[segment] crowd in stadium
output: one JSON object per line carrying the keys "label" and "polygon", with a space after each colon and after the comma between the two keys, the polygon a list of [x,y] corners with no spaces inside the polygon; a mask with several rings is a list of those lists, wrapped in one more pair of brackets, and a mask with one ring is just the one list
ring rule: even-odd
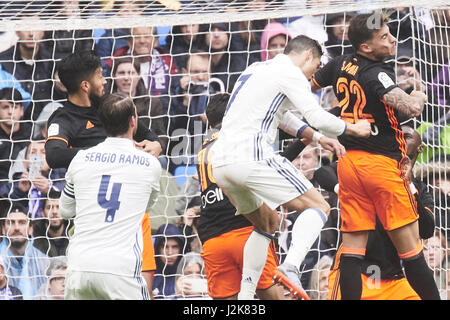
{"label": "crowd in stadium", "polygon": [[[211,97],[219,93],[231,93],[240,74],[252,63],[271,59],[283,51],[289,39],[304,33],[325,47],[323,62],[353,50],[346,36],[346,25],[354,12],[334,14],[223,23],[117,29],[42,31],[4,31],[0,36],[0,299],[61,299],[64,295],[65,252],[72,230],[72,222],[61,218],[58,208],[58,200],[65,184],[66,169],[47,164],[45,146],[49,133],[46,120],[67,100],[67,90],[58,78],[57,61],[74,52],[93,50],[101,59],[106,93],[121,92],[133,98],[140,118],[158,136],[161,147],[158,159],[165,174],[161,186],[161,199],[150,214],[156,264],[152,292],[155,299],[209,299],[201,256],[202,244],[197,234],[197,225],[202,203],[196,169],[197,155],[208,132],[205,109]],[[398,84],[406,92],[416,89],[424,90],[429,100],[420,119],[408,123],[420,134],[422,144],[412,173],[426,185],[426,192],[432,199],[436,232],[424,244],[427,260],[434,274],[443,299],[447,299],[447,291],[450,287],[450,270],[447,266],[447,255],[450,200],[450,126],[449,26],[450,10],[417,10],[412,13],[409,8],[397,8],[391,13],[389,26],[398,43],[398,52],[395,58]],[[335,187],[319,168],[333,166],[333,156],[316,145],[308,145],[292,162],[322,193],[333,209],[321,235],[302,264],[302,284],[312,299],[328,299],[327,277],[339,244],[339,206]],[[141,11],[147,1],[104,1],[106,6],[89,14],[96,17],[112,15],[131,16]],[[288,214],[281,209],[277,249],[281,262],[290,243],[290,230],[299,213]],[[61,17],[87,17],[86,1],[59,1]],[[325,89],[315,93],[324,109],[331,110],[340,105],[332,91]],[[193,278],[201,279],[194,288],[184,283]],[[20,17],[25,22],[39,18],[39,14]],[[287,143],[282,141],[276,147],[283,150]],[[254,0],[256,6],[262,1]]]}

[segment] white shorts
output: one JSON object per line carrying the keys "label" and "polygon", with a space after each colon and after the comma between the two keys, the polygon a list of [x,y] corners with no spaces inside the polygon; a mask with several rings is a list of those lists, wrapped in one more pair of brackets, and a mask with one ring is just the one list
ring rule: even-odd
{"label": "white shorts", "polygon": [[150,298],[145,281],[143,277],[129,277],[116,275],[107,273],[71,271],[68,270],[66,274],[65,285],[65,292],[64,299],[67,300],[150,300]]}
{"label": "white shorts", "polygon": [[260,161],[247,162],[213,167],[213,176],[218,186],[222,188],[238,211],[237,214],[245,214],[253,212],[257,209],[264,203],[269,206],[272,210],[305,193],[313,187],[310,181],[290,162],[285,157],[277,156],[272,158]]}

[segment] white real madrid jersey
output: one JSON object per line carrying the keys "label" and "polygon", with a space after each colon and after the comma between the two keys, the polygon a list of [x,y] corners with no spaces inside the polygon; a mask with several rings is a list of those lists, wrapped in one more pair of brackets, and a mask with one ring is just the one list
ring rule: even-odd
{"label": "white real madrid jersey", "polygon": [[74,233],[70,240],[67,254],[68,258],[68,269],[76,271],[100,272],[126,276],[140,276],[141,271],[143,243],[141,226],[143,217],[147,209],[156,202],[159,192],[161,169],[159,161],[154,157],[134,147],[133,141],[125,138],[107,138],[104,142],[86,150],[79,151],[72,161],[66,174],[66,184],[62,198],[75,201],[75,210],[69,213],[64,201],[60,201],[63,217],[67,218],[74,215]]}
{"label": "white real madrid jersey", "polygon": [[291,111],[304,117],[310,125],[322,131],[336,136],[342,134],[345,130],[345,122],[337,118],[326,111],[319,105],[316,98],[311,91],[311,85],[299,67],[295,66],[287,55],[280,54],[271,60],[254,63],[243,72],[236,83],[232,93],[223,119],[222,126],[218,139],[212,148],[212,167],[233,163],[264,160],[273,157],[275,153],[271,145],[275,142],[278,126],[286,111]]}

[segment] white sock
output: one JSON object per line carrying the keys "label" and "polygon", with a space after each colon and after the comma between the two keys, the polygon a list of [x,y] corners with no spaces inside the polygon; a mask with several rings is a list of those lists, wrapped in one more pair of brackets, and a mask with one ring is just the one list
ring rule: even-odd
{"label": "white sock", "polygon": [[267,259],[268,249],[271,239],[255,231],[253,231],[245,244],[243,252],[243,268],[241,284],[241,288],[237,298],[240,300],[253,300],[258,282],[265,265]]}
{"label": "white sock", "polygon": [[312,208],[308,208],[299,215],[292,228],[292,241],[284,262],[296,266],[298,270],[305,257],[306,255],[315,241],[318,237],[327,219],[327,217],[325,213],[318,209]]}

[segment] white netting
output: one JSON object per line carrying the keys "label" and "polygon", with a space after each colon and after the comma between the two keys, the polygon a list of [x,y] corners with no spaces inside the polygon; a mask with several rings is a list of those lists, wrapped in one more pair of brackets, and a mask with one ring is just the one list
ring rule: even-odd
{"label": "white netting", "polygon": [[[126,1],[122,8],[118,1],[85,1],[1,1],[0,16],[0,88],[15,87],[20,91],[24,105],[23,116],[20,109],[4,114],[0,97],[0,172],[0,197],[5,203],[0,221],[2,225],[0,251],[4,260],[12,261],[7,272],[11,283],[33,297],[55,295],[47,290],[58,275],[47,269],[48,257],[63,255],[71,227],[50,213],[56,206],[57,200],[47,201],[42,199],[57,197],[64,183],[64,169],[45,170],[37,163],[42,156],[45,131],[40,131],[49,115],[65,101],[66,97],[55,72],[55,62],[74,51],[90,49],[101,55],[108,92],[124,90],[133,96],[141,116],[160,137],[163,144],[163,151],[159,159],[164,170],[161,182],[161,195],[151,214],[152,231],[156,241],[159,228],[166,231],[165,223],[178,224],[183,242],[178,256],[185,256],[181,252],[202,250],[197,237],[181,218],[199,194],[198,181],[194,178],[196,155],[207,133],[203,112],[209,97],[218,92],[231,91],[238,76],[250,63],[269,58],[277,47],[269,47],[270,37],[265,30],[267,24],[277,22],[292,35],[305,34],[317,39],[326,49],[328,59],[353,50],[345,36],[345,27],[352,13],[380,9],[392,10],[390,27],[399,44],[396,73],[404,88],[423,88],[430,99],[421,121],[414,124],[424,140],[424,152],[419,155],[415,171],[417,176],[424,180],[436,204],[437,229],[448,236],[447,202],[450,192],[448,156],[450,152],[449,105],[450,77],[448,69],[449,27],[448,1],[298,1],[196,1],[182,2],[162,1],[134,1],[142,7],[137,11],[132,9],[133,1]],[[318,287],[321,274],[317,265],[319,257],[334,255],[340,240],[338,212],[340,207],[333,192],[323,193],[330,198],[335,220],[330,220],[320,238],[322,246],[314,247],[303,265],[305,287],[313,297],[326,290]],[[31,234],[34,246],[24,256],[30,261],[28,269],[22,269],[14,255],[24,254],[9,242],[21,243],[10,234],[14,220],[4,218],[9,209],[8,199],[20,202],[31,212],[34,227],[16,231],[24,241],[27,234]],[[444,244],[429,241],[425,246],[436,257],[429,261],[445,298],[447,288],[447,259]],[[170,298],[175,296],[174,276],[183,272],[163,262],[157,273],[155,297]],[[336,105],[335,96],[327,88],[317,96],[326,110]],[[283,259],[289,228],[287,232],[278,231],[280,242],[278,254]],[[304,172],[315,169],[329,162],[329,156],[321,150],[317,162]],[[22,174],[36,175],[37,170],[46,179],[30,184]],[[155,251],[156,260],[178,253]],[[17,132],[11,131],[11,118],[23,128]],[[197,285],[203,288],[204,282],[198,281]],[[166,232],[159,240],[168,238]],[[320,263],[327,265],[325,257]],[[0,299],[2,294],[0,274]],[[206,297],[196,294],[194,298]],[[35,159],[29,153],[38,155]]]}

